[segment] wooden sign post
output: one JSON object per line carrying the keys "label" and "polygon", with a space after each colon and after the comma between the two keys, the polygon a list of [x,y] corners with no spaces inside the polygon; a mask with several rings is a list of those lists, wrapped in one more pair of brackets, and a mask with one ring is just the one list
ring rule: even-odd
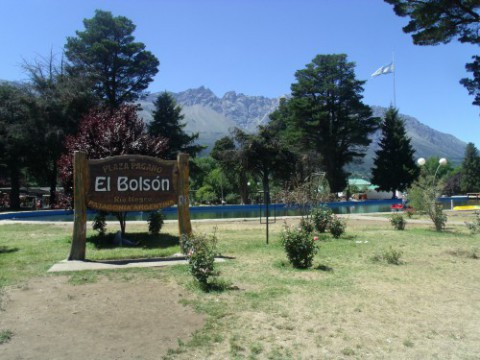
{"label": "wooden sign post", "polygon": [[93,160],[87,160],[87,154],[83,152],[74,152],[74,224],[72,244],[68,260],[85,260],[87,207],[94,209],[115,212],[138,211],[151,211],[177,204],[179,229],[180,235],[192,233],[189,209],[189,175],[188,166],[189,158],[187,154],[179,154],[176,161],[163,160],[153,157],[138,155],[125,155]]}

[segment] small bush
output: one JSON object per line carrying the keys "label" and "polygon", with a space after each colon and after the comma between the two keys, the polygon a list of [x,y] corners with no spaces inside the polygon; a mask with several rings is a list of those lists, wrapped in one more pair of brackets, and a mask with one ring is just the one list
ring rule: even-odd
{"label": "small bush", "polygon": [[335,215],[333,215],[330,223],[329,230],[333,237],[336,239],[340,238],[340,237],[345,231],[346,227],[346,223],[340,219]]}
{"label": "small bush", "polygon": [[160,211],[154,211],[149,213],[148,217],[149,233],[153,235],[158,235],[164,223],[164,216],[162,212]]}
{"label": "small bush", "polygon": [[320,207],[312,210],[311,214],[310,215],[315,228],[318,232],[322,233],[326,232],[326,231],[329,227],[333,217],[333,211],[329,208],[325,206]]}
{"label": "small bush", "polygon": [[390,220],[391,223],[393,227],[397,230],[404,230],[406,225],[406,221],[403,216],[402,214],[393,214]]}
{"label": "small bush", "polygon": [[92,223],[92,227],[94,231],[97,231],[100,236],[104,236],[106,231],[106,217],[107,213],[100,211],[96,213]]}
{"label": "small bush", "polygon": [[193,276],[200,284],[204,289],[208,289],[209,285],[209,280],[219,275],[215,268],[214,264],[217,253],[216,246],[217,248],[217,238],[215,233],[212,235],[200,234],[182,235],[180,241],[181,249],[187,257],[189,264],[190,271]]}
{"label": "small bush", "polygon": [[13,332],[9,330],[3,330],[1,331],[0,332],[0,344],[3,344],[8,342],[12,339],[13,335]]}
{"label": "small bush", "polygon": [[297,268],[308,268],[312,266],[314,256],[317,252],[316,241],[318,238],[312,236],[311,233],[306,231],[302,228],[289,228],[286,224],[281,236],[283,245],[290,263]]}
{"label": "small bush", "polygon": [[470,231],[472,235],[479,233],[480,233],[480,214],[479,210],[474,212],[475,218],[474,222],[465,222],[465,223],[467,227]]}
{"label": "small bush", "polygon": [[300,228],[307,233],[312,233],[314,229],[314,225],[311,220],[312,219],[302,217],[300,221]]}
{"label": "small bush", "polygon": [[415,210],[411,207],[408,206],[404,211],[404,214],[410,219],[412,218],[415,213]]}
{"label": "small bush", "polygon": [[375,262],[379,262],[383,261],[389,264],[396,265],[400,265],[403,263],[400,259],[403,254],[402,251],[393,249],[391,246],[389,249],[384,251],[381,255],[377,254],[373,256],[372,260]]}

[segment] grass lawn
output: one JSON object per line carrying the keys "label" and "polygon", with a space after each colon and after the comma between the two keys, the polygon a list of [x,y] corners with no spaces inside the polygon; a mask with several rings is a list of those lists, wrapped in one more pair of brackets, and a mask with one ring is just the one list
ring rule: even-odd
{"label": "grass lawn", "polygon": [[[220,252],[236,259],[217,264],[223,280],[232,284],[236,290],[204,293],[194,283],[185,266],[178,266],[159,269],[125,270],[84,274],[80,278],[93,282],[104,276],[112,281],[118,276],[136,281],[140,278],[156,276],[178,283],[188,291],[182,302],[207,316],[207,322],[203,329],[195,333],[190,342],[179,342],[178,347],[171,349],[167,358],[176,359],[357,359],[365,358],[382,359],[476,359],[480,353],[480,261],[480,235],[471,235],[465,226],[447,224],[447,230],[441,233],[433,231],[431,225],[407,223],[406,231],[396,231],[388,222],[355,220],[349,219],[345,235],[335,241],[328,235],[322,236],[312,270],[296,270],[289,265],[280,242],[281,221],[270,226],[270,245],[265,245],[265,226],[252,221],[244,222],[194,223],[194,231],[210,233],[216,225]],[[0,225],[0,285],[15,286],[40,276],[59,276],[45,273],[51,265],[68,256],[71,225],[15,225]],[[144,241],[139,248],[112,248],[88,243],[87,259],[102,259],[144,257],[167,255],[180,251],[175,239],[178,224],[168,223],[161,231],[170,234],[159,241],[138,234],[146,229],[146,225],[127,224],[128,239]],[[393,253],[400,257],[400,265],[392,265],[387,261]],[[78,274],[70,275],[73,281],[80,279]]]}

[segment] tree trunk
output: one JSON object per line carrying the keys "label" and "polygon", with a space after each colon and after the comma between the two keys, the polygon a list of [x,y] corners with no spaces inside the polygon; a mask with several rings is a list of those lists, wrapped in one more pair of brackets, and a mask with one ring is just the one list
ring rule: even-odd
{"label": "tree trunk", "polygon": [[57,200],[56,195],[57,175],[57,163],[55,159],[53,162],[53,169],[51,170],[50,177],[50,204],[53,205],[55,204]]}
{"label": "tree trunk", "polygon": [[242,204],[248,204],[249,202],[248,182],[246,177],[245,172],[242,172],[239,177],[239,186],[241,201]]}
{"label": "tree trunk", "polygon": [[122,238],[126,237],[125,236],[126,226],[126,220],[127,212],[119,212],[115,214],[118,220],[119,220],[121,231]]}
{"label": "tree trunk", "polygon": [[10,180],[11,184],[10,199],[10,209],[13,210],[20,210],[20,170],[17,163],[12,162],[9,164],[10,170]]}

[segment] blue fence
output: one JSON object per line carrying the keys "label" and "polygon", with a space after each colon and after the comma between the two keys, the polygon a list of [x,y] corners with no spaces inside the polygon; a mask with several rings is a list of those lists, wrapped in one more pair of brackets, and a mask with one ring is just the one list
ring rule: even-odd
{"label": "blue fence", "polygon": [[[191,219],[239,218],[257,218],[266,216],[265,209],[265,205],[259,204],[253,205],[234,205],[212,206],[194,206],[190,207]],[[361,213],[390,211],[390,205],[401,203],[401,200],[367,200],[363,201],[331,202],[323,204],[329,207],[336,213]],[[35,211],[28,211],[0,213],[0,220],[10,219],[15,220],[50,221],[73,221],[73,210],[37,210]],[[269,216],[274,217],[302,215],[302,208],[295,206],[287,206],[284,204],[271,204],[269,208]],[[148,212],[128,212],[128,220],[146,220],[148,216]],[[176,207],[163,208],[163,212],[167,219],[177,219],[177,211]],[[96,212],[89,209],[88,215],[90,220]]]}

